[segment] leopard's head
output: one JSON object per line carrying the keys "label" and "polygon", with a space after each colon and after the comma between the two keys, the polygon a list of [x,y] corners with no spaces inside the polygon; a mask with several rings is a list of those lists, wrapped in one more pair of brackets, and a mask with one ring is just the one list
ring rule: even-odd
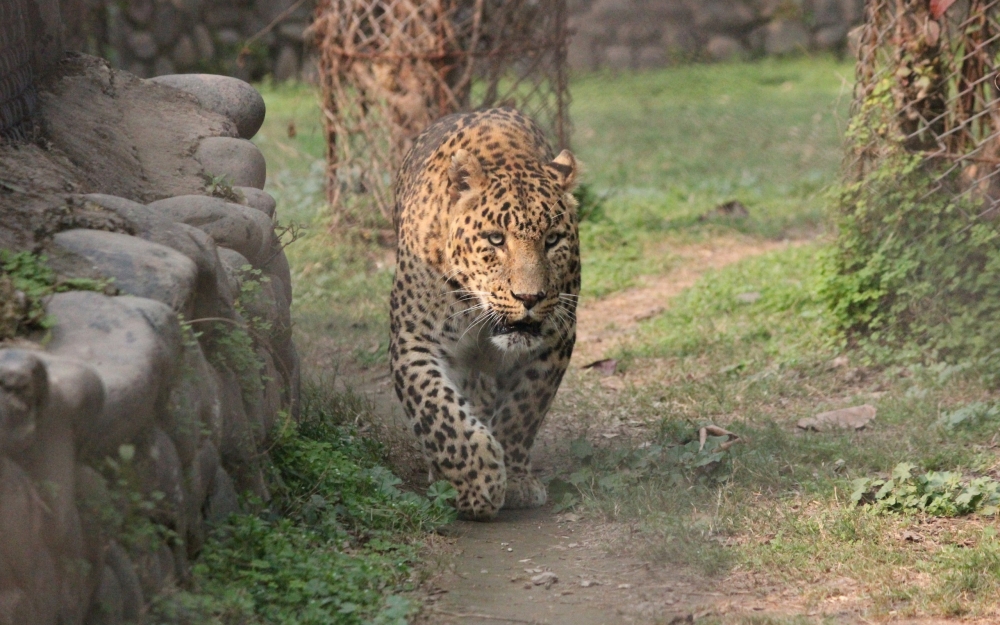
{"label": "leopard's head", "polygon": [[579,249],[577,204],[572,194],[579,168],[574,156],[566,149],[549,163],[527,163],[485,171],[477,157],[467,150],[457,150],[448,171],[451,197],[448,254],[453,283],[457,282],[470,310],[477,313],[474,322],[490,333],[493,344],[504,350],[531,350],[541,345],[543,335],[559,331],[560,324],[572,323],[579,289]]}

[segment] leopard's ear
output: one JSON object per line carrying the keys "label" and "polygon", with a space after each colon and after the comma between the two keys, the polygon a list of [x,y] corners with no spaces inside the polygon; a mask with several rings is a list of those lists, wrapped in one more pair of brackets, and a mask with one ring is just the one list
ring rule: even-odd
{"label": "leopard's ear", "polygon": [[466,191],[483,189],[486,185],[486,178],[478,158],[467,150],[458,149],[452,157],[452,162],[448,172],[450,184],[449,190],[452,201],[456,202]]}
{"label": "leopard's ear", "polygon": [[573,154],[568,150],[563,149],[555,159],[546,165],[546,167],[557,183],[562,187],[564,192],[571,192],[576,186],[578,170],[579,170],[578,163]]}

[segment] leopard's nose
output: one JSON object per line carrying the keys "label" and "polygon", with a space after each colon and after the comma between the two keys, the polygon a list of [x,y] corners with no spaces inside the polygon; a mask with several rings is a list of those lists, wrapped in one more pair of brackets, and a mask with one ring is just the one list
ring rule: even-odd
{"label": "leopard's nose", "polygon": [[523,303],[526,309],[530,309],[534,306],[546,296],[546,292],[537,292],[539,293],[527,294],[512,293],[513,297]]}

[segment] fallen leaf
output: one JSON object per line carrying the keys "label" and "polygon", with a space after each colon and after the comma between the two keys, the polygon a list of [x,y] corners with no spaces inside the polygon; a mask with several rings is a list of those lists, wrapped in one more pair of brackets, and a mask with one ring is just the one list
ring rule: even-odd
{"label": "fallen leaf", "polygon": [[923,541],[923,537],[916,533],[909,531],[904,531],[902,535],[903,541],[908,542],[919,543]]}
{"label": "fallen leaf", "polygon": [[749,304],[753,303],[757,301],[761,298],[761,293],[756,291],[747,292],[736,295],[736,300],[741,303],[745,303]]}
{"label": "fallen leaf", "polygon": [[699,451],[703,450],[706,443],[708,435],[717,436],[726,436],[730,439],[718,446],[718,451],[724,451],[737,442],[743,441],[739,436],[721,427],[712,425],[708,425],[699,429]]}
{"label": "fallen leaf", "polygon": [[864,429],[876,414],[876,408],[868,403],[863,405],[820,413],[814,417],[801,419],[796,423],[797,427],[804,430],[819,431],[826,431],[836,429],[850,429],[859,430]]}
{"label": "fallen leaf", "polygon": [[531,577],[531,582],[537,586],[543,586],[547,589],[551,588],[552,585],[558,582],[558,578],[554,572],[547,571]]}
{"label": "fallen leaf", "polygon": [[603,376],[610,376],[615,374],[617,370],[618,359],[609,358],[595,361],[585,365],[581,368],[586,369],[592,369]]}
{"label": "fallen leaf", "polygon": [[956,0],[930,0],[930,10],[931,16],[935,19],[939,19]]}
{"label": "fallen leaf", "polygon": [[620,376],[614,376],[612,377],[606,377],[600,380],[601,386],[606,389],[616,391],[620,391],[625,389],[625,384],[624,379]]}

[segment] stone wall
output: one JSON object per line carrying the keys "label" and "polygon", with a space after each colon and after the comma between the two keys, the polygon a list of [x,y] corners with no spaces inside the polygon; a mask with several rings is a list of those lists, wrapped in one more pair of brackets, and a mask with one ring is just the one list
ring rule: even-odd
{"label": "stone wall", "polygon": [[575,32],[569,47],[569,65],[576,70],[618,70],[651,68],[688,60],[708,60],[745,59],[769,55],[775,56],[821,50],[842,53],[846,47],[848,30],[862,20],[864,0],[570,0],[570,29]]}
{"label": "stone wall", "polygon": [[[246,80],[257,80],[270,73],[278,80],[300,77],[305,67],[308,79],[316,64],[308,56],[304,40],[315,3],[311,0],[61,0],[65,13],[74,12],[85,26],[67,40],[67,48],[104,56],[114,67],[124,69],[140,77],[146,77],[185,72],[207,72],[231,75]],[[248,53],[238,62],[239,55],[245,46]]]}
{"label": "stone wall", "polygon": [[[813,50],[844,51],[848,29],[862,20],[863,0],[569,0],[570,28],[569,65],[576,71],[638,69],[656,67],[692,60],[718,60],[798,53]],[[316,2],[312,0],[159,0],[62,0],[64,5],[90,1],[86,9],[74,8],[88,26],[69,42],[70,49],[85,49],[108,58],[114,65],[142,77],[188,71],[212,71],[254,80],[271,73],[278,81],[298,77],[315,79],[315,60],[308,47],[308,26]],[[242,64],[236,62],[237,56],[248,40],[252,42]]]}
{"label": "stone wall", "polygon": [[[0,250],[43,255],[65,285],[70,278],[88,278],[101,289],[58,292],[44,302],[50,328],[0,342],[0,625],[111,625],[147,622],[150,600],[158,593],[185,583],[210,528],[240,507],[238,492],[269,498],[264,472],[270,436],[283,418],[293,418],[298,400],[299,364],[291,337],[289,268],[274,228],[275,201],[262,190],[267,170],[259,150],[249,141],[264,119],[263,100],[251,86],[234,78],[200,75],[166,76],[149,82],[116,70],[96,57],[72,55],[44,69],[37,83],[37,108],[28,137],[0,143]],[[6,308],[27,299],[0,275],[0,295]]]}

